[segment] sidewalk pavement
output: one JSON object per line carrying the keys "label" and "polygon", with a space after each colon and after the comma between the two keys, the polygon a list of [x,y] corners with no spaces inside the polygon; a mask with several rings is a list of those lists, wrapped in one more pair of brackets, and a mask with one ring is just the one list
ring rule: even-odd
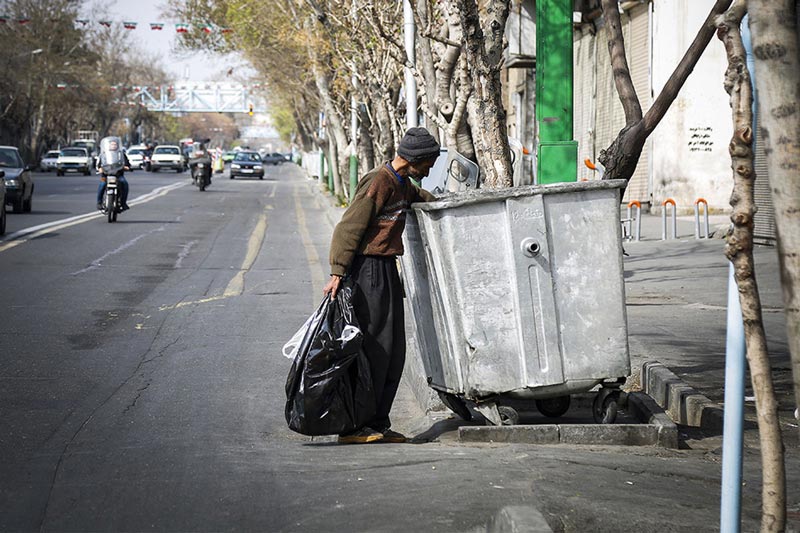
{"label": "sidewalk pavement", "polygon": [[[641,241],[625,241],[624,270],[629,344],[632,374],[625,386],[626,391],[645,390],[666,408],[677,399],[679,404],[668,412],[678,424],[679,446],[685,452],[698,452],[708,460],[717,461],[721,458],[725,365],[727,291],[729,264],[724,255],[725,240],[720,237],[729,223],[728,215],[711,216],[710,229],[718,238],[696,239],[694,216],[677,217],[677,239],[662,240],[662,216],[644,214],[642,218]],[[795,405],[777,254],[775,247],[758,245],[754,249],[757,282],[760,294],[773,378],[786,451],[785,460],[788,479],[795,479],[800,466],[800,434],[794,414]],[[398,430],[415,435],[435,425],[440,441],[456,441],[460,421],[445,408],[427,385],[421,363],[410,342],[407,365],[392,415]],[[748,371],[746,378],[744,439],[746,466],[757,468],[760,445],[754,399]],[[800,518],[796,488],[790,481],[787,485],[788,531],[797,531]],[[522,526],[529,521],[506,509],[490,531],[503,531]],[[344,211],[315,183],[322,202],[330,206],[327,217],[334,226]],[[696,406],[697,397],[702,400],[696,419],[689,426],[685,416]],[[527,506],[523,511],[539,516],[537,508]],[[640,379],[643,366],[648,369],[643,384]],[[685,464],[678,454],[674,467]],[[540,502],[539,509],[558,506]],[[700,528],[715,529],[709,524]]]}

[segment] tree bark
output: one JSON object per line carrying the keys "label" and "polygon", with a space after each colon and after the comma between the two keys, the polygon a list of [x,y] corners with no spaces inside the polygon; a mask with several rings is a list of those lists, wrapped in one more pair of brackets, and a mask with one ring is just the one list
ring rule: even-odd
{"label": "tree bark", "polygon": [[490,188],[510,187],[512,183],[511,159],[501,90],[500,69],[502,57],[502,39],[509,10],[509,0],[491,0],[486,9],[488,22],[486,26],[490,31],[487,35],[483,31],[476,0],[457,0],[456,4],[460,13],[464,37],[464,53],[468,64],[472,66],[472,84],[475,114],[474,118],[480,117],[484,127],[472,130],[474,143],[477,149],[478,162],[483,172],[483,183]]}
{"label": "tree bark", "polygon": [[755,60],[756,82],[761,126],[758,140],[764,143],[777,231],[777,241],[789,345],[792,363],[796,409],[800,407],[800,180],[797,175],[800,170],[800,62],[798,58],[797,10],[795,0],[751,0],[748,2]]}
{"label": "tree bark", "polygon": [[630,180],[638,163],[644,143],[666,113],[713,36],[716,26],[715,21],[718,16],[726,11],[733,0],[717,0],[695,38],[647,113],[642,117],[641,108],[635,93],[624,53],[624,41],[619,21],[618,0],[602,0],[603,16],[608,24],[609,38],[609,46],[616,85],[626,115],[626,125],[607,149],[601,150],[598,159],[605,168],[603,179],[621,179]]}
{"label": "tree bark", "polygon": [[763,323],[760,299],[755,276],[753,253],[753,218],[755,211],[754,191],[753,122],[752,106],[753,98],[750,77],[746,63],[746,56],[739,28],[746,9],[745,0],[736,0],[734,6],[718,20],[718,36],[724,43],[728,58],[728,67],[725,78],[725,88],[731,98],[734,133],[729,147],[732,163],[734,186],[731,198],[733,230],[726,245],[726,255],[732,262],[739,292],[746,343],[746,351],[757,408],[762,464],[762,532],[776,532],[785,530],[786,512],[786,494],[784,456],[775,395]]}

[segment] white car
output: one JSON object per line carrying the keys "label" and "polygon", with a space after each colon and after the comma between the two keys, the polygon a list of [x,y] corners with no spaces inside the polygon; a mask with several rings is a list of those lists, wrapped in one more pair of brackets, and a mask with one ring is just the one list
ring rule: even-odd
{"label": "white car", "polygon": [[126,153],[132,168],[137,169],[146,169],[149,165],[150,160],[148,154],[148,148],[143,145],[137,145],[129,148]]}
{"label": "white car", "polygon": [[51,150],[46,152],[44,156],[41,158],[39,167],[42,172],[48,172],[57,168],[57,161],[60,153],[59,150]]}
{"label": "white car", "polygon": [[56,172],[58,176],[63,176],[66,172],[71,171],[81,172],[85,175],[90,175],[92,166],[92,159],[87,149],[80,147],[66,147],[61,150],[58,157],[56,165]]}
{"label": "white car", "polygon": [[154,150],[151,157],[151,168],[152,172],[156,172],[162,169],[172,169],[182,173],[186,167],[186,162],[178,146],[170,145],[159,145]]}

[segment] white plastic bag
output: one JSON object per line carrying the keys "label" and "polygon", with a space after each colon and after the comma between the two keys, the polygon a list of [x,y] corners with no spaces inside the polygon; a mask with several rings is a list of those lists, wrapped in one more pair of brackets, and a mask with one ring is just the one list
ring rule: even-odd
{"label": "white plastic bag", "polygon": [[320,312],[323,306],[321,304],[317,309],[305,322],[297,331],[293,336],[283,347],[282,351],[283,355],[289,359],[294,359],[298,349],[308,331],[316,327],[322,317],[322,313]]}

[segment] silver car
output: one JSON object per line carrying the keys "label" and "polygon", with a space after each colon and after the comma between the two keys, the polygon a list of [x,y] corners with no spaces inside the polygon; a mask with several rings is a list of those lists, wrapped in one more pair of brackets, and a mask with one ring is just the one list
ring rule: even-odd
{"label": "silver car", "polygon": [[57,168],[57,163],[60,152],[59,150],[48,150],[45,154],[40,161],[39,167],[40,171],[44,172],[48,172]]}

